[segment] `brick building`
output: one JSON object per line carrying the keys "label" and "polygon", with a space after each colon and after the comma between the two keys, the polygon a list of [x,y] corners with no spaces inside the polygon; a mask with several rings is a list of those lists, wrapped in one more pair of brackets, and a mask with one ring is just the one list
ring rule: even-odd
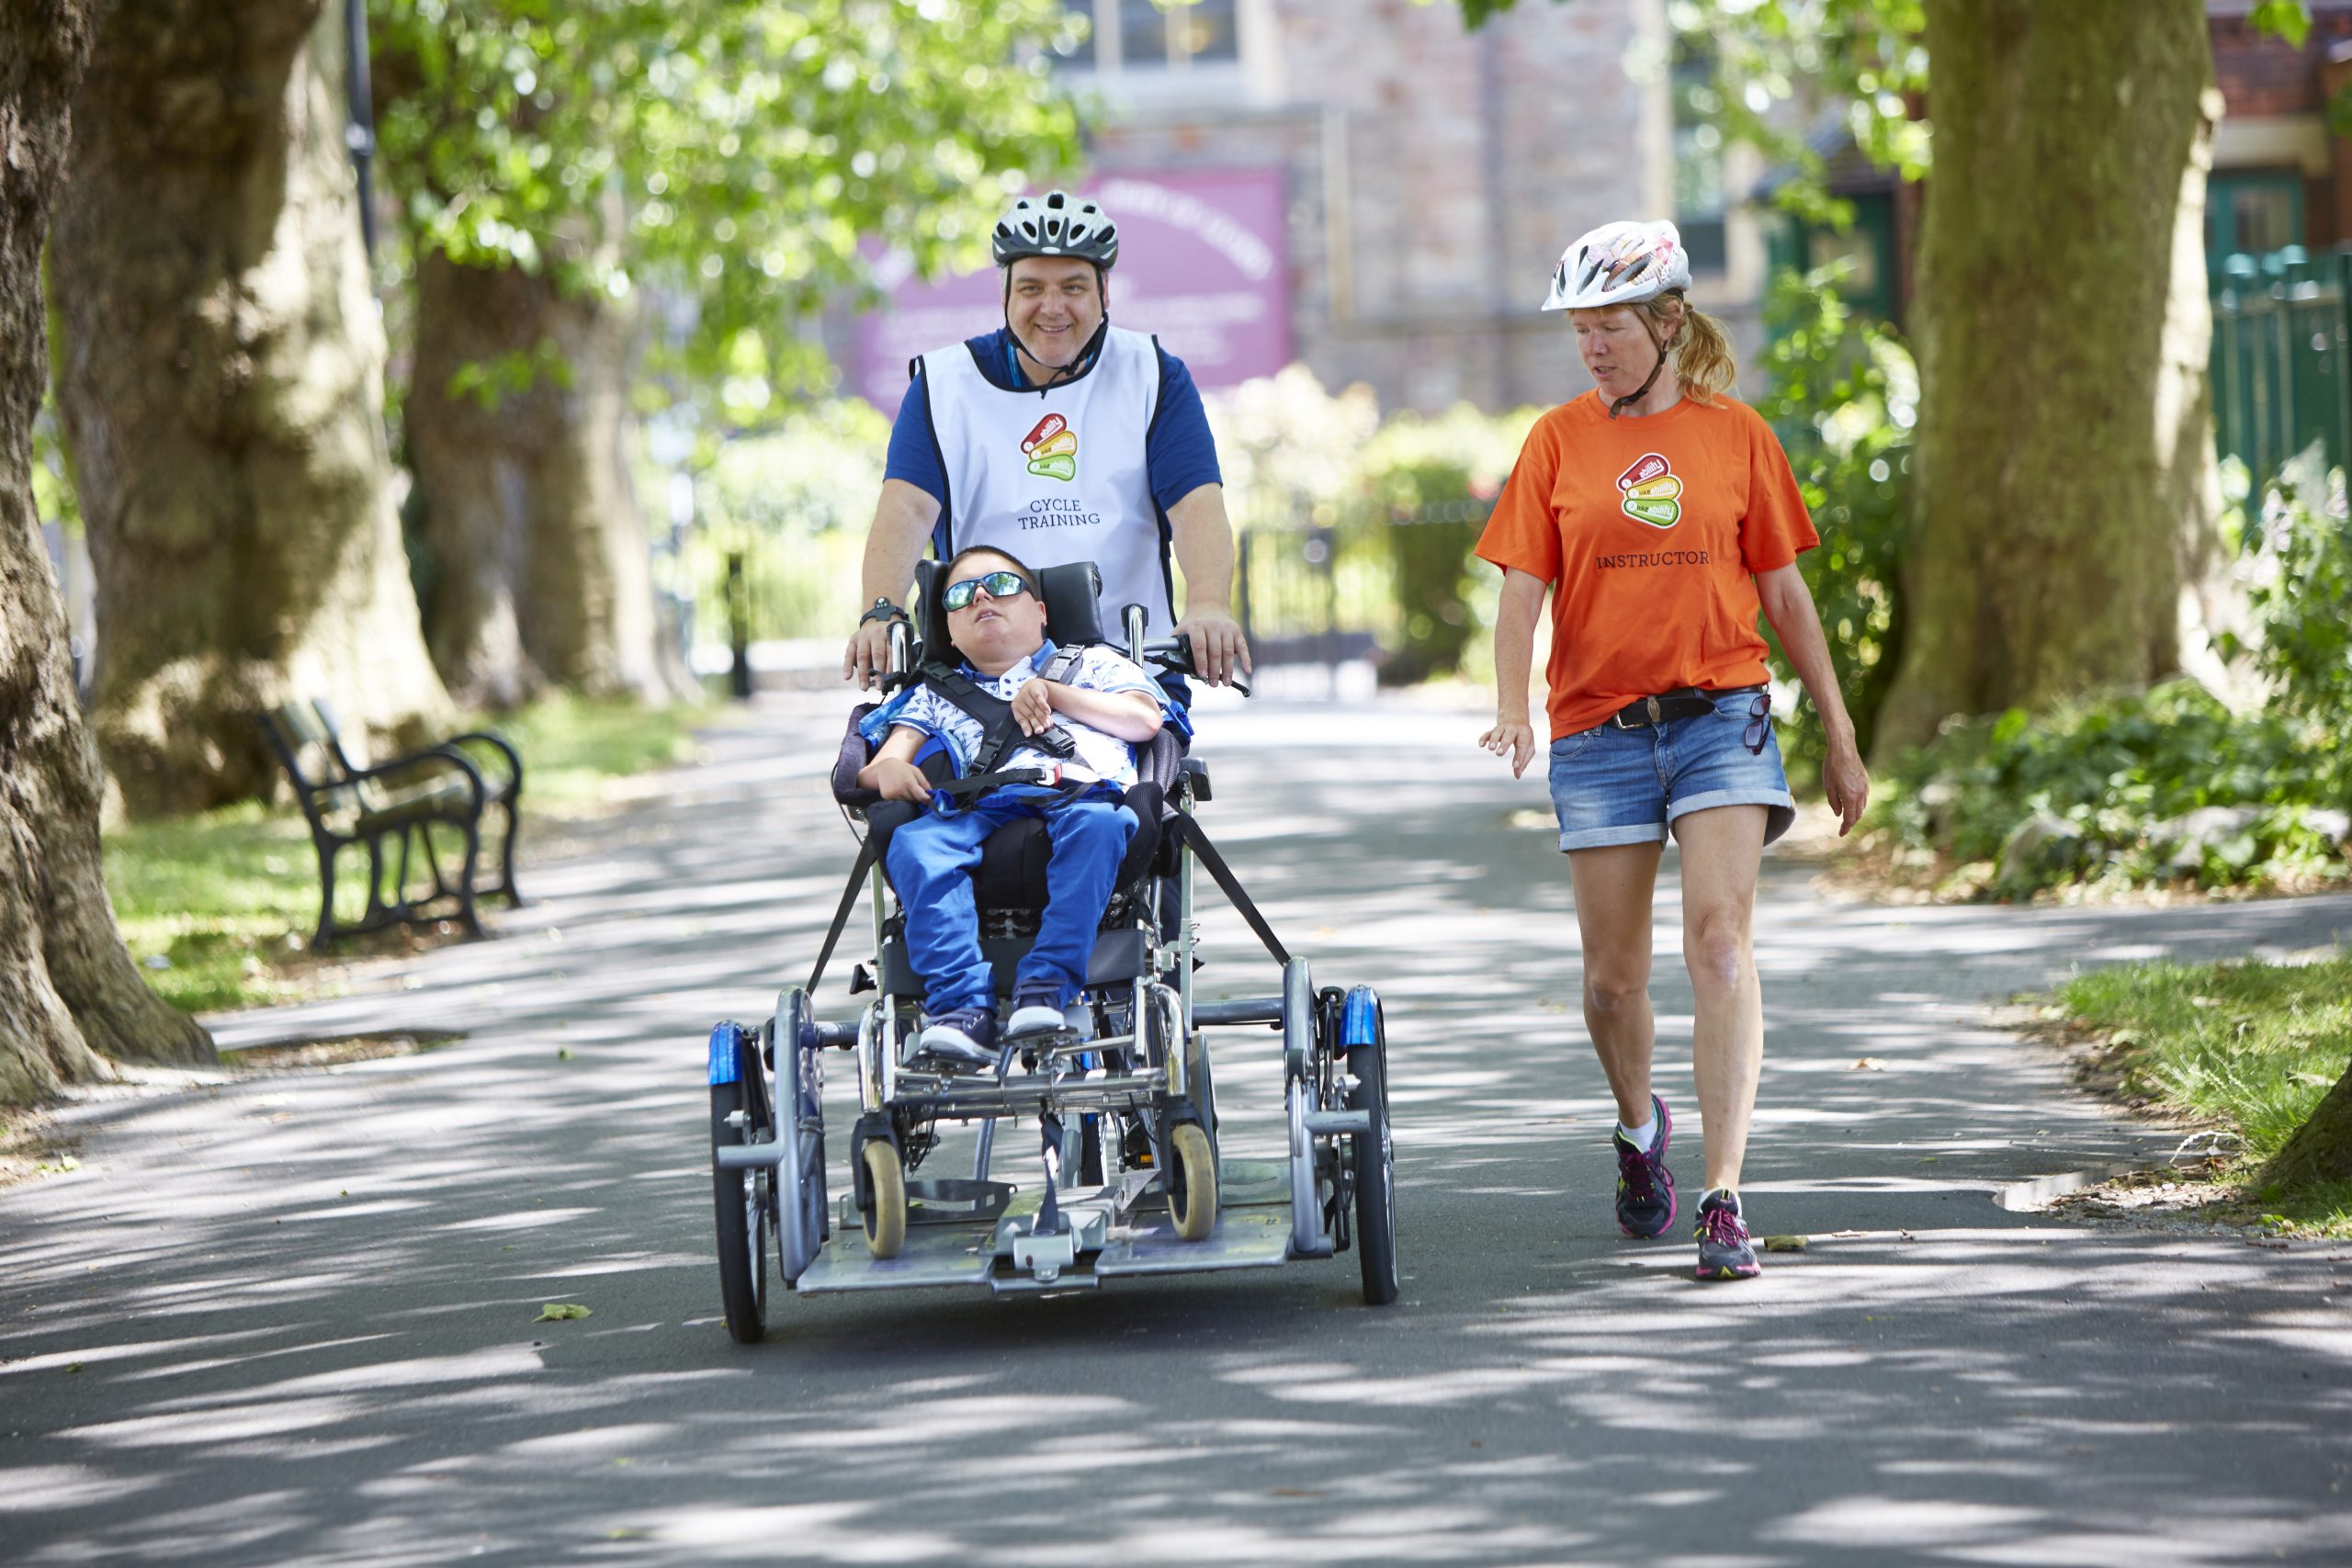
{"label": "brick building", "polygon": [[2216,73],[2227,112],[2216,134],[2207,215],[2207,252],[2213,262],[2237,253],[2259,254],[2295,244],[2317,251],[2352,239],[2352,142],[2330,130],[2328,100],[2352,82],[2352,0],[2308,0],[2314,26],[2301,49],[2253,29],[2251,0],[2207,0]]}
{"label": "brick building", "polygon": [[1090,127],[1090,161],[1120,173],[1271,163],[1284,173],[1295,354],[1329,385],[1368,381],[1385,407],[1436,410],[1464,399],[1487,408],[1559,400],[1587,384],[1555,321],[1536,310],[1559,252],[1580,230],[1614,217],[1665,214],[1673,203],[1673,137],[1666,74],[1668,35],[1660,0],[1530,0],[1471,33],[1455,5],[1395,0],[1207,0],[1162,14],[1147,0],[1072,0],[1096,25],[1086,55],[1065,64],[1074,83],[1102,105]]}

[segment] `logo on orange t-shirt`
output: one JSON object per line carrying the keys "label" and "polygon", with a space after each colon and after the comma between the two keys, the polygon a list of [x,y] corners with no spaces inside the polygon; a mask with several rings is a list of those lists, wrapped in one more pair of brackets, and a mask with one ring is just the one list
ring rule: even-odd
{"label": "logo on orange t-shirt", "polygon": [[1031,474],[1069,482],[1074,479],[1077,469],[1078,439],[1060,413],[1047,413],[1021,443],[1021,450],[1028,459],[1027,468]]}
{"label": "logo on orange t-shirt", "polygon": [[1662,530],[1676,526],[1681,516],[1679,499],[1683,489],[1681,480],[1672,473],[1668,458],[1658,453],[1645,454],[1620,476],[1616,484],[1624,496],[1620,508],[1630,518]]}

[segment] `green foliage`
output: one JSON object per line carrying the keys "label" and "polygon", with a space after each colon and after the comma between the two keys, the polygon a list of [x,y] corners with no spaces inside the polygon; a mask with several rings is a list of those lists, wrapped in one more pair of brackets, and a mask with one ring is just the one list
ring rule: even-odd
{"label": "green foliage", "polygon": [[1325,629],[1329,623],[1375,634],[1385,652],[1382,682],[1394,684],[1450,676],[1484,658],[1481,630],[1492,624],[1495,577],[1475,566],[1471,550],[1487,513],[1539,411],[1530,408],[1490,417],[1465,404],[1433,418],[1405,412],[1384,421],[1370,389],[1358,385],[1332,394],[1302,365],[1206,399],[1225,474],[1229,511],[1239,528],[1251,630],[1260,637],[1293,637]]}
{"label": "green foliage", "polygon": [[1387,422],[1361,452],[1355,485],[1371,505],[1370,519],[1383,535],[1392,565],[1399,619],[1397,641],[1380,672],[1384,684],[1408,684],[1457,673],[1473,637],[1492,618],[1475,608],[1475,542],[1539,412],[1532,408],[1491,417],[1464,403],[1433,419],[1405,413]]}
{"label": "green foliage", "polygon": [[2256,671],[2273,687],[2272,705],[2340,736],[2352,737],[2352,522],[2340,471],[2330,485],[2311,481],[2267,488],[2252,526],[2240,510],[2230,520],[2239,536],[2241,570],[2259,631],[2250,643],[2231,635],[2218,639],[2225,657],[2249,656]]}
{"label": "green foliage", "polygon": [[1962,863],[1993,864],[2019,822],[2046,812],[2074,829],[2030,861],[2011,856],[1992,890],[2016,896],[2069,884],[2292,888],[2344,879],[2352,784],[2352,536],[2341,474],[2269,488],[2249,516],[2244,467],[2229,465],[2224,479],[2238,502],[2222,519],[2253,615],[2248,635],[2217,637],[2217,649],[2247,669],[2267,687],[2260,709],[2241,714],[2186,678],[2141,694],[2112,694],[2031,717],[2014,710],[1996,718],[1948,725],[1933,744],[1899,764],[1873,814],[1905,845]]}
{"label": "green foliage", "polygon": [[[2165,963],[2120,965],[2079,976],[2062,987],[2057,1004],[2075,1028],[2103,1036],[2124,1094],[2222,1123],[2245,1140],[2234,1171],[2248,1177],[2279,1149],[2346,1071],[2352,1050],[2352,956],[2339,952],[2316,963],[2284,965],[2248,962],[2185,965]],[[2253,1196],[2304,1223],[2341,1227],[2347,1197],[2340,1183],[2302,1192],[2265,1191]]]}
{"label": "green foliage", "polygon": [[[1823,545],[1800,559],[1830,646],[1844,700],[1865,755],[1871,747],[1874,719],[1895,673],[1900,652],[1900,566],[1911,498],[1911,449],[1918,400],[1917,370],[1894,330],[1853,314],[1836,289],[1842,269],[1825,269],[1804,276],[1784,272],[1773,284],[1766,307],[1769,343],[1760,363],[1767,389],[1756,406],[1780,434]],[[1818,716],[1809,705],[1801,705],[1790,736],[1789,760],[1803,772],[1818,773],[1826,739]]]}
{"label": "green foliage", "polygon": [[1075,23],[1054,0],[811,0],[787,6],[746,0],[608,0],[581,7],[534,0],[389,0],[372,9],[379,124],[387,187],[399,194],[413,245],[473,265],[514,265],[553,276],[570,291],[627,299],[650,282],[663,302],[650,364],[727,422],[751,422],[827,376],[821,350],[795,328],[827,299],[866,277],[861,238],[879,235],[927,273],[976,256],[1004,195],[1075,157],[1075,118],[1047,73],[1044,51]]}
{"label": "green foliage", "polygon": [[706,609],[698,617],[703,640],[724,640],[726,558],[740,552],[745,560],[750,635],[755,639],[845,637],[860,611],[858,560],[883,479],[889,423],[862,400],[824,400],[794,412],[767,430],[724,442],[695,481],[696,510],[703,525],[688,541],[687,578]]}
{"label": "green foliage", "polygon": [[2110,694],[2033,716],[2016,709],[1992,719],[1950,724],[1930,747],[1908,759],[1886,783],[1873,817],[1909,846],[1993,871],[2020,823],[2044,814],[2067,825],[2053,852],[2002,868],[1992,890],[2012,897],[2076,882],[2139,887],[2186,881],[2199,886],[2295,887],[2342,876],[2340,772],[2334,737],[2277,711],[2235,715],[2194,681],[2181,678],[2142,694]]}

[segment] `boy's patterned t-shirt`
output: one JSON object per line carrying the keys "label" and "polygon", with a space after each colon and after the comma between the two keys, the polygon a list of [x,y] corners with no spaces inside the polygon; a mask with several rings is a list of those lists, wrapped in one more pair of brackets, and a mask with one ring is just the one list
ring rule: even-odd
{"label": "boy's patterned t-shirt", "polygon": [[[959,775],[969,772],[969,761],[986,737],[982,724],[927,686],[918,686],[877,708],[861,727],[870,740],[878,740],[890,726],[904,726],[941,739],[952,755]],[[1124,788],[1136,783],[1133,746],[1062,713],[1053,720],[1071,737],[1077,750],[1071,759],[1056,759],[1034,747],[1017,742],[996,762],[1000,770],[1060,765],[1065,778],[1094,778]],[[1090,644],[1080,649],[1075,664],[1061,677],[1063,685],[1108,693],[1142,692],[1165,706],[1162,691],[1138,665],[1105,646]],[[966,665],[961,671],[982,689],[1008,701],[1053,658],[1057,648],[1048,640],[1035,656],[990,679]]]}

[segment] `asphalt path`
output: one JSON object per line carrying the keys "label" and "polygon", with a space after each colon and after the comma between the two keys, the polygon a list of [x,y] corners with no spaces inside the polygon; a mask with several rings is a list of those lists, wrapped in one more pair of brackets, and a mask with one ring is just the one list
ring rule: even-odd
{"label": "asphalt path", "polygon": [[[443,1050],[327,1070],[94,1092],[63,1111],[80,1168],[0,1194],[0,1560],[12,1564],[568,1562],[1070,1563],[2202,1564],[2352,1562],[2352,1247],[2075,1225],[1996,1203],[2012,1183],[2160,1156],[2178,1140],[2080,1098],[2055,1056],[1994,1026],[1986,1008],[2083,966],[2147,956],[2296,952],[2345,938],[2352,898],[2149,909],[1896,908],[1825,898],[1805,865],[1770,858],[1758,913],[1769,1044],[1745,1192],[1755,1229],[1812,1238],[1748,1283],[1696,1284],[1688,1232],[1638,1245],[1611,1223],[1610,1101],[1577,1020],[1577,937],[1539,779],[1518,782],[1472,744],[1476,717],[1406,705],[1206,705],[1207,826],[1320,983],[1378,985],[1390,1021],[1405,1296],[1386,1310],[1361,1304],[1353,1258],[1023,1299],[941,1292],[772,1300],[767,1344],[736,1347],[718,1322],[702,1066],[711,1021],[760,1016],[812,954],[853,847],[823,789],[842,701],[771,698],[700,767],[647,781],[631,807],[526,864],[533,906],[498,919],[500,939],[368,967],[350,998],[211,1021],[224,1046],[404,1027],[464,1034]],[[1660,1084],[1679,1117],[1675,1166],[1696,1186],[1698,1133],[1670,853],[1657,912]],[[1278,1061],[1267,1032],[1214,1037],[1228,1155],[1278,1150]],[[1275,976],[1238,919],[1210,912],[1204,996],[1263,994]],[[587,1304],[587,1319],[534,1323],[548,1302]],[[845,1013],[839,963],[821,1010]]]}

